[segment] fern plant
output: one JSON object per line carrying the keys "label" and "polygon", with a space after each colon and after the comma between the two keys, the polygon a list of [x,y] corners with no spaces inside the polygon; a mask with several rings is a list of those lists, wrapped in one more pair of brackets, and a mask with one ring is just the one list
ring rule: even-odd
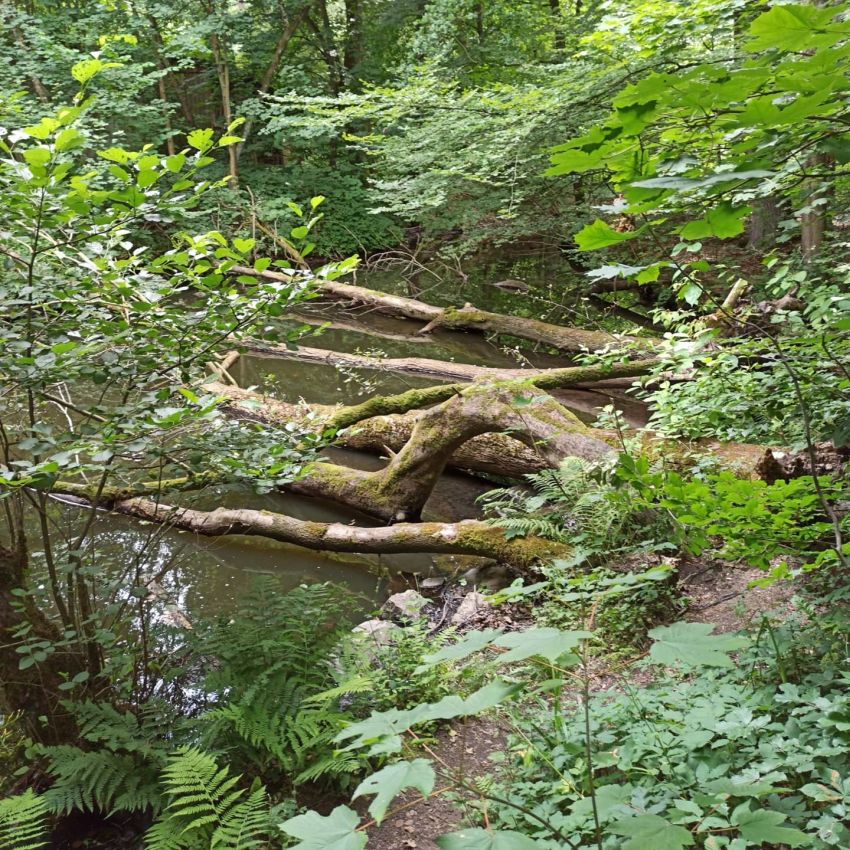
{"label": "fern plant", "polygon": [[352,603],[346,591],[329,584],[303,585],[282,596],[272,578],[257,581],[232,618],[198,624],[193,639],[195,655],[209,672],[203,684],[202,745],[213,750],[226,750],[237,769],[249,770],[278,785],[291,786],[321,777],[342,778],[358,769],[358,759],[329,757],[333,738],[346,721],[335,699],[315,699],[336,684],[329,659],[350,627],[345,617]]}
{"label": "fern plant", "polygon": [[231,776],[228,768],[220,768],[212,756],[197,749],[189,748],[178,751],[170,757],[162,776],[163,786],[169,801],[162,817],[146,832],[146,850],[250,850],[263,844],[270,825],[269,807],[265,787],[259,786],[247,791],[237,788],[240,776]]}
{"label": "fern plant", "polygon": [[65,745],[39,748],[38,753],[47,759],[47,772],[54,782],[44,795],[45,802],[52,812],[67,813],[75,810],[108,812],[123,811],[159,811],[162,802],[158,778],[166,763],[167,756],[185,723],[176,718],[170,706],[160,701],[152,701],[141,706],[136,712],[120,711],[110,704],[89,702],[68,705],[74,712],[80,732],[81,746]]}
{"label": "fern plant", "polygon": [[44,798],[36,794],[30,789],[22,794],[0,800],[0,850],[37,850],[47,845],[46,824],[47,804]]}
{"label": "fern plant", "polygon": [[607,539],[620,518],[613,487],[609,482],[606,471],[580,458],[571,457],[563,460],[557,469],[548,469],[524,476],[531,490],[519,488],[506,488],[490,491],[479,498],[489,520],[505,529],[507,537],[539,536],[561,542],[575,543],[581,541],[587,548]]}

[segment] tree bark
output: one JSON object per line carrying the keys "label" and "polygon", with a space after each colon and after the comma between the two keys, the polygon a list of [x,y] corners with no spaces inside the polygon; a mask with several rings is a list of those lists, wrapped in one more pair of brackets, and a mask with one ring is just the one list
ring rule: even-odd
{"label": "tree bark", "polygon": [[[336,417],[356,420],[356,427],[348,428],[338,435],[336,444],[344,448],[382,455],[401,451],[412,433],[416,417],[416,411],[386,415],[378,407],[371,419],[363,416],[362,406],[348,409],[329,406],[290,404],[240,388],[211,382],[206,389],[227,399],[226,407],[232,415],[280,426],[293,422],[309,427],[324,428]],[[665,439],[650,431],[641,431],[642,451],[660,459],[668,458],[674,467],[689,464],[697,456],[709,454],[716,458],[722,467],[732,470],[742,477],[772,480],[782,476],[777,465],[773,448],[748,444],[725,444],[710,440],[687,442]],[[447,467],[508,478],[517,478],[547,468],[550,462],[539,452],[520,442],[513,434],[491,432],[474,437],[457,448],[448,459]],[[616,432],[584,427],[581,433],[619,449],[619,436]],[[357,414],[347,414],[346,410],[355,410]]]}
{"label": "tree bark", "polygon": [[[259,96],[267,94],[279,68],[284,52],[306,15],[306,6],[293,14],[286,22],[276,43],[271,57],[256,91]],[[252,131],[254,121],[253,117],[249,117],[241,129],[242,140],[236,145],[235,156],[237,160],[241,157],[244,146]]]}
{"label": "tree bark", "polygon": [[[505,335],[543,344],[568,353],[602,349],[614,345],[633,345],[643,351],[652,350],[660,341],[653,338],[638,337],[560,326],[529,318],[504,315],[478,309],[469,304],[461,308],[441,308],[421,301],[335,281],[322,281],[317,284],[317,291],[326,298],[365,305],[381,311],[428,323],[417,333],[426,333],[437,327]],[[259,273],[251,267],[233,266],[230,270],[236,274],[247,274],[285,282],[292,279],[287,275],[269,271]]]}

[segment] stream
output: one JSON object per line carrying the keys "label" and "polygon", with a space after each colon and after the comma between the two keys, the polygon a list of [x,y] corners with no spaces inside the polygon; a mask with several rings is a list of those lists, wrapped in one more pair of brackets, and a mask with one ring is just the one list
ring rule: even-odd
{"label": "stream", "polygon": [[[361,613],[371,612],[386,596],[388,588],[398,585],[401,574],[427,576],[435,571],[462,570],[465,559],[427,555],[364,556],[314,552],[261,538],[238,537],[206,538],[145,524],[105,512],[98,516],[93,543],[100,563],[117,563],[130,575],[137,559],[145,576],[163,573],[170,605],[191,618],[226,613],[255,574],[276,575],[283,591],[304,582],[329,581],[344,583],[355,593]],[[439,330],[427,336],[415,336],[419,324],[377,313],[313,305],[290,321],[297,325],[331,325],[318,336],[306,339],[304,344],[345,353],[362,353],[390,357],[418,357],[513,368],[569,365],[567,359],[501,348],[479,335]],[[253,386],[291,402],[356,403],[376,394],[387,394],[437,383],[430,379],[375,370],[350,370],[245,354],[234,364],[230,373],[242,387]],[[338,505],[286,494],[259,495],[244,488],[210,488],[192,501],[200,509],[219,505],[280,511],[304,520],[368,524],[376,521]],[[494,485],[459,473],[445,473],[429,500],[422,518],[449,521],[480,516],[475,499]],[[598,408],[611,400],[599,393],[571,392],[561,399],[585,421],[593,421]],[[525,293],[506,293],[492,287],[479,287],[475,294],[481,307],[509,311],[511,302]],[[377,457],[333,448],[327,452],[334,462],[370,470],[382,464]],[[361,274],[357,283],[390,290],[388,279],[368,280]],[[74,508],[62,509],[70,521]],[[425,298],[437,301],[433,294],[422,291]]]}

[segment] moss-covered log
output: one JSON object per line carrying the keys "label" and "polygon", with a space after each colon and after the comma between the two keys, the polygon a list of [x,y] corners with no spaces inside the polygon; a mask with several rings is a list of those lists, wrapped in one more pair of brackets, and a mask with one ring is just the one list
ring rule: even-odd
{"label": "moss-covered log", "polygon": [[[698,456],[711,455],[724,468],[732,469],[743,477],[756,477],[772,480],[779,476],[773,448],[748,444],[726,444],[711,440],[689,442],[662,438],[649,430],[640,433],[644,451],[654,457],[665,458],[674,466],[682,467]],[[509,434],[492,432],[474,437],[456,449],[446,463],[450,468],[514,478],[546,468],[549,464],[545,457]],[[240,388],[210,383],[209,389],[226,398],[233,413],[277,425],[289,422],[325,427],[333,418],[350,409],[319,405],[293,405]],[[416,416],[415,410],[400,414],[382,414],[383,402],[375,404],[374,415],[369,418],[359,418],[370,402],[355,406],[356,427],[348,428],[338,436],[337,442],[341,447],[382,455],[400,451],[410,437]],[[598,429],[588,429],[585,434],[619,449],[619,437],[615,432]],[[406,398],[411,394],[428,392],[415,390],[400,395]],[[464,385],[456,385],[459,393]]]}

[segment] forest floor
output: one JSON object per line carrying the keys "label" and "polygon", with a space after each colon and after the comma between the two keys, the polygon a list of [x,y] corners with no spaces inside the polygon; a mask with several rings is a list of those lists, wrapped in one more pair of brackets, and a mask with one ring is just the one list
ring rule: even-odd
{"label": "forest floor", "polygon": [[[767,587],[751,587],[752,583],[764,576],[764,571],[697,559],[680,564],[680,584],[689,601],[683,619],[713,624],[716,632],[733,632],[750,626],[765,613],[781,616],[792,610],[791,598],[795,589],[792,583],[776,583]],[[370,850],[440,850],[434,839],[442,834],[461,829],[467,819],[463,804],[455,804],[441,795],[424,801],[416,791],[396,798],[395,807],[408,805],[384,823],[368,830]],[[431,749],[434,756],[452,770],[470,778],[488,775],[494,769],[490,754],[504,750],[509,732],[492,716],[459,723],[439,735]],[[594,689],[600,691],[618,687],[617,680],[603,666],[593,674]],[[636,685],[646,681],[645,671],[635,671],[633,678]]]}

